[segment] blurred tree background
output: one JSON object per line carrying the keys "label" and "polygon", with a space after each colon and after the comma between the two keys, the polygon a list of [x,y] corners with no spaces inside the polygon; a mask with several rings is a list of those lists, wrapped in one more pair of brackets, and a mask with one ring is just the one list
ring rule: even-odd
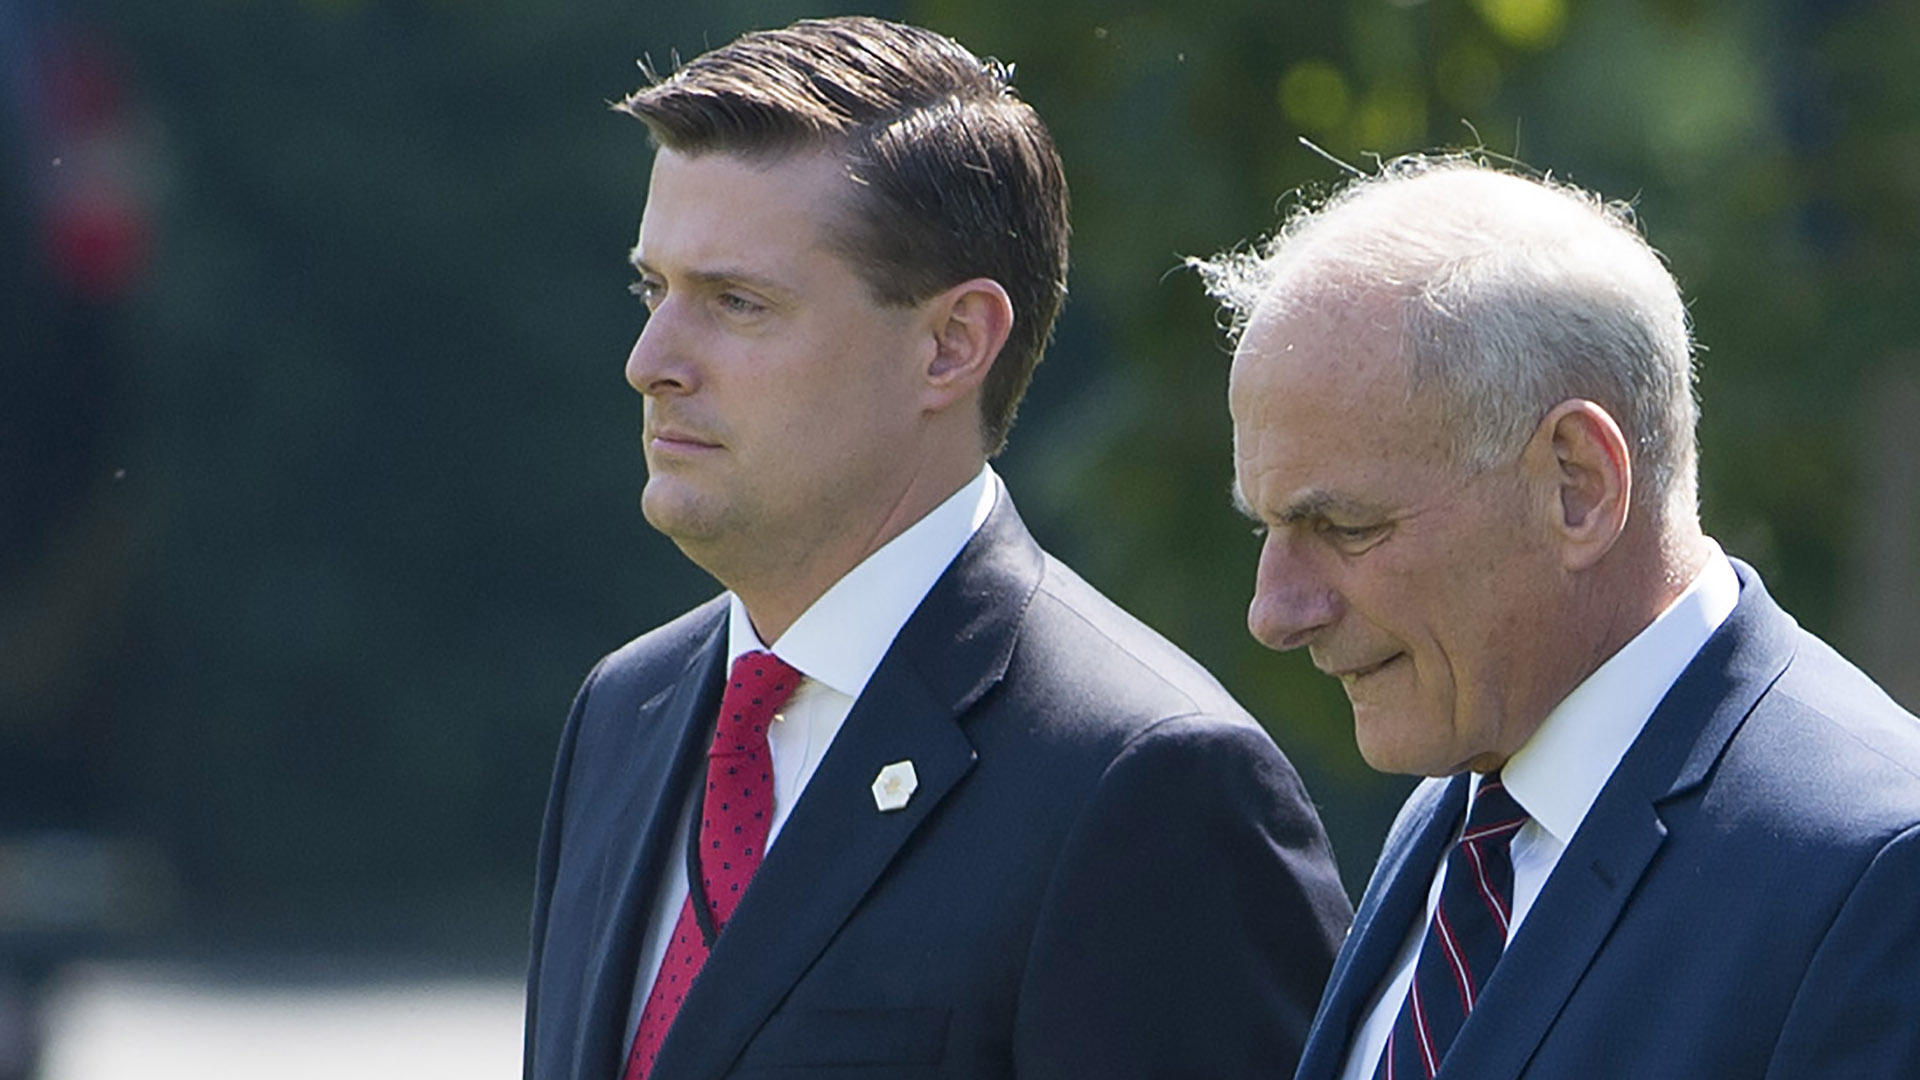
{"label": "blurred tree background", "polygon": [[[173,904],[154,941],[394,949],[510,960],[517,954],[550,752],[570,695],[596,657],[715,588],[640,519],[639,403],[620,371],[642,311],[624,290],[650,159],[642,127],[604,108],[638,83],[637,57],[664,68],[750,29],[851,10],[909,18],[1017,65],[1019,85],[1055,129],[1075,191],[1075,262],[1069,311],[1000,466],[1042,542],[1214,669],[1270,727],[1323,805],[1350,887],[1362,884],[1406,781],[1375,776],[1357,759],[1343,696],[1300,656],[1261,651],[1242,626],[1257,545],[1231,508],[1226,344],[1183,256],[1208,254],[1270,231],[1296,194],[1409,149],[1472,145],[1631,201],[1687,289],[1703,344],[1705,510],[1710,531],[1762,570],[1788,609],[1859,659],[1911,707],[1920,701],[1920,91],[1920,6],[1885,0],[910,0],[853,8],[770,0],[586,0],[550,5],[485,0],[0,0],[0,90],[15,101],[0,138],[0,697],[0,830],[64,825],[140,844],[170,867]],[[131,209],[61,247],[61,205],[95,173]],[[78,90],[21,59],[61,34],[91,43]],[[106,101],[53,135],[31,118],[88,92]]]}

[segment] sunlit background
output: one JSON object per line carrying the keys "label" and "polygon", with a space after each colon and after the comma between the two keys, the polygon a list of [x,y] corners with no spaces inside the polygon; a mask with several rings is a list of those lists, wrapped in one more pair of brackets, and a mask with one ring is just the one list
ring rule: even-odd
{"label": "sunlit background", "polygon": [[[180,1076],[508,1077],[518,1070],[518,979],[534,840],[554,741],[572,691],[597,656],[715,589],[640,520],[639,403],[620,375],[642,312],[624,290],[650,155],[640,125],[604,107],[637,84],[641,56],[663,69],[749,29],[856,8],[743,0],[0,0],[0,1079],[20,1076],[44,1036],[42,1080]],[[1920,4],[1850,0],[907,0],[856,9],[918,21],[1017,65],[1019,84],[1055,129],[1075,192],[1073,298],[1001,467],[1037,535],[1090,579],[1203,659],[1260,715],[1309,780],[1356,893],[1404,786],[1359,762],[1338,686],[1251,643],[1242,626],[1256,544],[1230,508],[1225,349],[1210,308],[1181,262],[1271,230],[1293,198],[1412,148],[1471,145],[1631,201],[1688,291],[1701,341],[1706,522],[1726,548],[1760,567],[1775,595],[1912,705],[1920,704],[1920,55]]]}

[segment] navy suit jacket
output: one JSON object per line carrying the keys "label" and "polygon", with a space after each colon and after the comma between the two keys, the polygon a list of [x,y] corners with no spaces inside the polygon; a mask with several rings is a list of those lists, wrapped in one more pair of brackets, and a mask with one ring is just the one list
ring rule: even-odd
{"label": "navy suit jacket", "polygon": [[[1499,964],[1441,1068],[1440,1077],[1479,1080],[1602,1078],[1701,1080],[1920,1077],[1920,722],[1774,604],[1751,569],[1736,562],[1742,590],[1738,605],[1673,686],[1599,795]],[[1338,1074],[1355,1026],[1423,906],[1432,875],[1458,824],[1467,777],[1424,782],[1411,796],[1389,836],[1318,1014],[1298,1078],[1328,1080]]]}
{"label": "navy suit jacket", "polygon": [[[1294,771],[1265,734],[1199,666],[1043,553],[1004,497],[901,630],[804,792],[689,994],[656,1062],[654,1078],[1216,1077],[1284,1075],[1296,1058],[1350,912],[1319,822]],[[539,855],[526,1026],[525,1075],[532,1080],[618,1080],[647,916],[669,867],[667,854],[714,723],[726,653],[726,605],[717,599],[611,653],[586,680],[564,731]],[[869,788],[883,764],[911,759],[920,785],[904,810],[880,813]]]}

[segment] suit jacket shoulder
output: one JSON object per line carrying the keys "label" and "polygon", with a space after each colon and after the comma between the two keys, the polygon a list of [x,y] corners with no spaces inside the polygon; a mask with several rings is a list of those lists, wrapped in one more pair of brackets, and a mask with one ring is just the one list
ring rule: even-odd
{"label": "suit jacket shoulder", "polygon": [[1201,664],[1094,588],[1064,564],[1048,555],[1031,612],[1031,648],[1046,649],[1051,643],[1079,650],[1108,652],[1107,657],[1085,656],[1078,666],[1085,669],[1101,662],[1126,665],[1153,685],[1153,704],[1158,710],[1204,712],[1239,721],[1252,722],[1246,712]]}
{"label": "suit jacket shoulder", "polygon": [[1920,819],[1920,723],[1852,664],[1821,640],[1800,630],[1792,660],[1730,749],[1776,763],[1777,783],[1793,786],[1796,796],[1775,801],[1778,812],[1830,831],[1843,821],[1853,827],[1841,831],[1869,844]]}

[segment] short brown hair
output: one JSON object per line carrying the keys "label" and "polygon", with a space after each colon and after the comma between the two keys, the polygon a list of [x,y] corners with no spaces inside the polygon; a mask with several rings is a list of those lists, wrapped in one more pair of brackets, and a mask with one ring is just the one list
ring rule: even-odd
{"label": "short brown hair", "polygon": [[851,202],[853,220],[837,241],[880,302],[908,306],[973,277],[990,277],[1009,292],[1015,323],[982,388],[982,420],[986,450],[999,452],[1066,294],[1068,199],[1064,171],[1050,134],[1038,116],[1012,89],[1010,67],[977,57],[949,37],[869,16],[801,21],[783,29],[754,32],[699,57],[629,96],[616,107],[646,122],[656,144],[683,153],[719,152],[773,157],[819,147],[841,153],[860,192]]}

